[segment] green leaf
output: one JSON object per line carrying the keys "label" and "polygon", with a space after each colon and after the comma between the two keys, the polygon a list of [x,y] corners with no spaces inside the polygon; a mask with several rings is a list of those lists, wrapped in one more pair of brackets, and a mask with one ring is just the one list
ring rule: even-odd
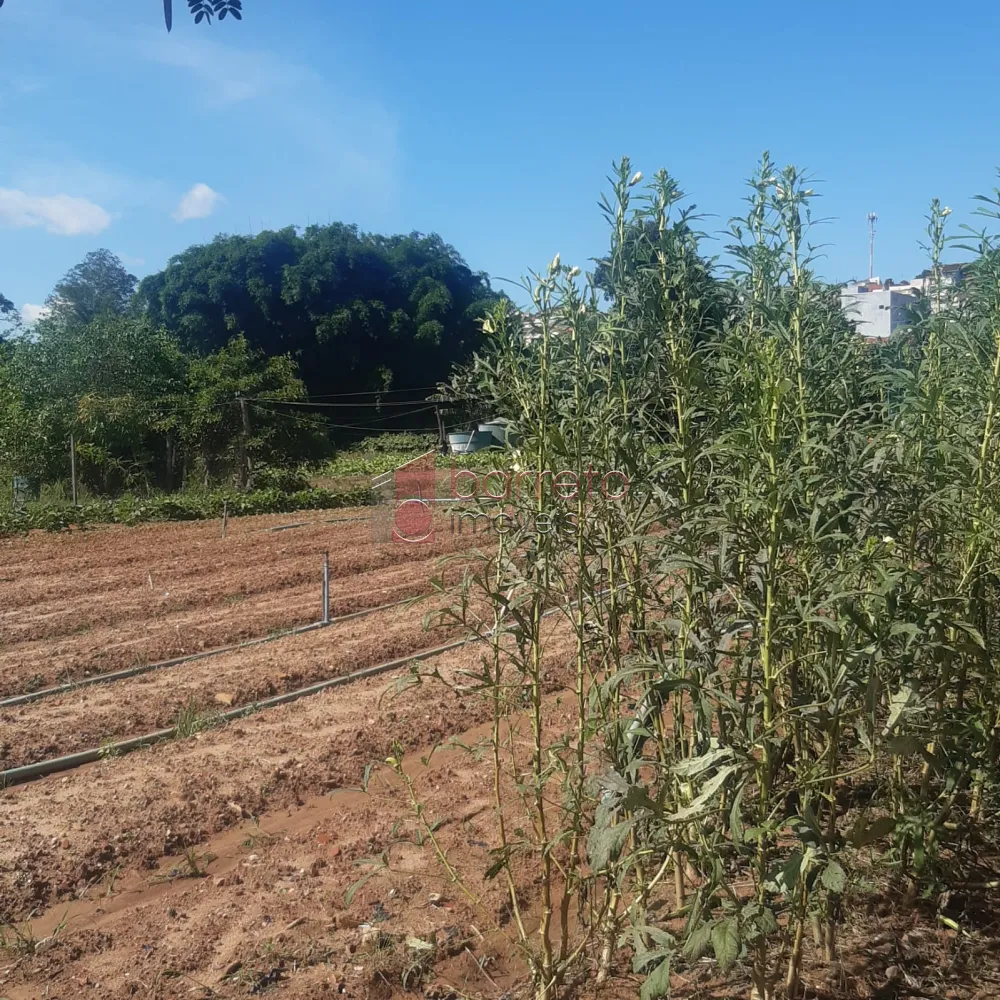
{"label": "green leaf", "polygon": [[609,814],[603,822],[594,826],[588,835],[587,852],[591,865],[596,873],[606,869],[610,862],[617,859],[633,825],[633,820],[622,820],[611,826],[611,817]]}
{"label": "green leaf", "polygon": [[640,1000],[657,1000],[657,998],[669,996],[670,992],[670,958],[666,957],[645,979],[640,988]]}
{"label": "green leaf", "polygon": [[794,850],[781,868],[775,881],[780,892],[787,894],[793,891],[798,881],[802,866],[803,856],[800,851]]}
{"label": "green leaf", "polygon": [[711,942],[713,926],[710,921],[702,924],[693,932],[689,936],[683,948],[684,955],[692,962],[696,961],[707,952]]}
{"label": "green leaf", "polygon": [[687,758],[682,760],[673,766],[672,770],[677,776],[691,778],[696,777],[723,762],[731,760],[735,754],[730,747],[719,747],[697,757]]}
{"label": "green leaf", "polygon": [[728,971],[735,963],[740,953],[740,940],[738,924],[736,917],[731,917],[717,922],[712,930],[711,938],[714,954],[723,972]]}
{"label": "green leaf", "polygon": [[887,816],[879,818],[869,825],[864,817],[860,817],[855,824],[850,835],[850,841],[854,847],[859,848],[885,838],[895,829],[896,823],[895,818]]}
{"label": "green leaf", "polygon": [[373,868],[359,877],[356,881],[349,886],[345,894],[345,906],[350,907],[355,895],[375,874],[378,869]]}
{"label": "green leaf", "polygon": [[742,809],[743,787],[741,786],[734,797],[730,813],[730,832],[733,843],[739,846],[743,846],[745,842],[744,838],[745,834],[741,813]]}
{"label": "green leaf", "polygon": [[902,716],[917,700],[917,693],[908,685],[903,685],[900,690],[893,694],[890,701],[889,714],[884,731],[888,733],[892,731]]}
{"label": "green leaf", "polygon": [[890,630],[890,638],[902,634],[908,635],[911,639],[915,639],[919,638],[921,634],[921,630],[916,624],[908,622],[898,622],[893,624]]}
{"label": "green leaf", "polygon": [[830,861],[825,867],[821,876],[822,885],[826,888],[828,892],[839,894],[843,892],[846,882],[846,876],[843,868],[837,861]]}

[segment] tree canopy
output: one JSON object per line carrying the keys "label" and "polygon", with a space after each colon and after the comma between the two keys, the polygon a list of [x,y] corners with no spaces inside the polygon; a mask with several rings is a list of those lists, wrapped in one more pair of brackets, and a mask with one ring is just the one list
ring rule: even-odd
{"label": "tree canopy", "polygon": [[292,227],[251,236],[221,235],[210,243],[192,247],[171,259],[164,270],[140,282],[135,305],[155,323],[176,332],[186,349],[203,353],[220,349],[237,332],[242,332],[251,346],[269,355],[291,353],[299,362],[310,395],[427,387],[446,377],[454,363],[467,359],[481,342],[480,318],[495,296],[485,275],[471,270],[455,249],[435,234],[379,235],[360,232],[356,226],[335,223],[299,231]]}
{"label": "tree canopy", "polygon": [[[46,300],[48,313],[20,336],[0,341],[0,473],[50,483],[66,480],[69,436],[75,441],[81,482],[96,494],[207,485],[235,479],[245,484],[248,471],[285,469],[329,454],[333,440],[385,428],[386,415],[372,412],[384,391],[404,389],[421,400],[482,342],[481,317],[495,296],[485,275],[473,273],[455,250],[436,235],[377,236],[340,223],[299,231],[292,227],[251,237],[221,235],[207,245],[190,247],[140,283],[108,249],[92,251],[60,280]],[[310,398],[346,394],[328,424]],[[428,417],[392,410],[392,423],[406,428]],[[0,296],[0,319],[17,319],[12,301]]]}
{"label": "tree canopy", "polygon": [[5,326],[15,329],[19,327],[21,322],[20,315],[15,307],[13,302],[0,293],[0,326]]}
{"label": "tree canopy", "polygon": [[[266,404],[266,400],[303,400],[306,392],[295,361],[286,355],[267,357],[238,336],[216,351],[201,355],[184,353],[177,338],[142,315],[104,312],[85,323],[48,316],[37,324],[30,335],[5,343],[0,350],[0,466],[6,474],[26,475],[37,483],[65,480],[69,435],[75,438],[80,480],[94,492],[106,495],[129,489],[174,489],[186,484],[204,486],[242,477],[244,447],[253,467],[283,467],[322,457],[330,451],[323,420],[307,414],[290,416]],[[239,395],[254,399],[251,434],[244,438]]]}
{"label": "tree canopy", "polygon": [[61,322],[87,324],[99,316],[107,314],[122,315],[128,310],[139,280],[127,272],[121,261],[107,249],[101,249],[87,254],[83,261],[74,267],[58,282],[46,301],[51,316]]}

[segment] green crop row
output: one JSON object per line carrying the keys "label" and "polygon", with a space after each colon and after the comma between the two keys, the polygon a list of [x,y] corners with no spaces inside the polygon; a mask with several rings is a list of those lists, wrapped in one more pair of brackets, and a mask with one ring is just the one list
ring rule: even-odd
{"label": "green crop row", "polygon": [[129,495],[116,499],[95,499],[76,506],[69,504],[30,504],[22,512],[0,511],[0,536],[9,536],[35,529],[51,531],[102,524],[120,524],[131,525],[152,522],[200,520],[221,517],[225,510],[231,516],[246,516],[369,505],[373,503],[373,494],[367,489],[340,491],[316,488],[285,492],[275,487],[242,492],[233,490],[217,490],[213,492],[139,497]]}

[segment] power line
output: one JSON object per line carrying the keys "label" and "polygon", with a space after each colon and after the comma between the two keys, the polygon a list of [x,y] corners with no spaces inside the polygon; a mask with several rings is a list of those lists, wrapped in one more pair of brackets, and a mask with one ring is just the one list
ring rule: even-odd
{"label": "power line", "polygon": [[354,392],[334,393],[324,394],[308,395],[304,398],[311,400],[316,400],[346,397],[352,397],[362,395],[384,395],[392,393],[406,393],[427,392],[435,390],[440,387],[433,385],[432,386],[378,390],[366,390]]}
{"label": "power line", "polygon": [[[331,429],[342,430],[407,432],[416,430],[408,427],[393,428],[375,427],[364,425],[347,425],[331,423],[323,419],[323,426]],[[256,408],[264,412],[311,425],[315,427],[316,423],[306,417],[273,409],[256,403]],[[433,410],[434,406],[425,406],[403,414],[396,413],[382,418],[376,418],[370,421],[371,424],[402,418]],[[430,428],[427,430],[436,430],[436,428]]]}
{"label": "power line", "polygon": [[288,400],[260,397],[245,397],[250,402],[262,402],[289,406],[313,408],[339,408],[356,409],[364,407],[372,407],[377,409],[390,406],[401,407],[411,407],[418,403],[424,403],[428,400],[392,401],[361,401],[348,403],[344,402],[313,402],[298,400]]}

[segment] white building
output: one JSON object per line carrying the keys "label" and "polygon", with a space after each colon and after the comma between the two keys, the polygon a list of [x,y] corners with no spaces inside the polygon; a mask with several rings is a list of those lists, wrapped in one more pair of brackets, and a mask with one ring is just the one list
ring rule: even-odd
{"label": "white building", "polygon": [[841,288],[841,307],[847,318],[856,324],[858,333],[871,340],[887,340],[896,328],[910,322],[910,309],[915,303],[919,293],[917,288],[907,283],[895,286],[890,279],[883,283],[877,277],[869,281],[849,283]]}
{"label": "white building", "polygon": [[[941,280],[943,294],[947,296],[964,281],[967,273],[968,265],[963,263],[945,264],[941,266]],[[934,279],[932,270],[926,269],[908,284],[931,297],[934,292]]]}
{"label": "white building", "polygon": [[[856,324],[858,332],[864,337],[874,340],[887,340],[897,328],[911,322],[911,309],[922,295],[933,297],[935,284],[932,271],[925,270],[911,281],[896,283],[889,279],[883,281],[877,277],[866,281],[848,283],[840,287],[841,306],[847,318]],[[966,273],[967,264],[948,264],[941,267],[942,290],[945,297],[950,297],[963,281]],[[936,307],[931,303],[932,310]]]}

